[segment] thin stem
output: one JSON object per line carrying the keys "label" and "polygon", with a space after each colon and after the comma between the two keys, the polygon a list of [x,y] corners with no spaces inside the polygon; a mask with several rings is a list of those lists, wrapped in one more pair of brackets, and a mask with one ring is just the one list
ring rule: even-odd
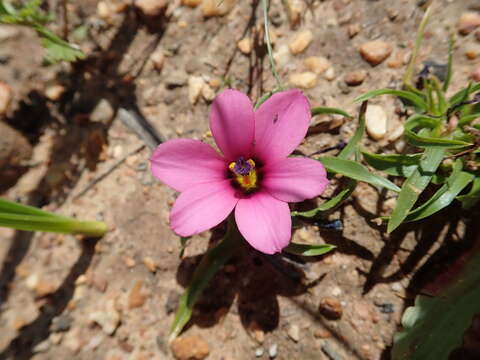
{"label": "thin stem", "polygon": [[269,32],[268,8],[268,4],[267,1],[269,0],[263,0],[264,23],[265,40],[266,42],[269,59],[272,73],[274,76],[276,80],[277,84],[277,88],[282,89],[282,86],[280,78],[278,72],[277,73],[275,62],[273,56],[271,42]]}
{"label": "thin stem", "polygon": [[415,66],[416,59],[423,39],[426,26],[428,23],[431,11],[432,5],[429,5],[423,17],[418,29],[414,48],[412,52],[411,58],[405,73],[404,80],[404,86],[408,88],[413,87],[412,83],[412,79]]}

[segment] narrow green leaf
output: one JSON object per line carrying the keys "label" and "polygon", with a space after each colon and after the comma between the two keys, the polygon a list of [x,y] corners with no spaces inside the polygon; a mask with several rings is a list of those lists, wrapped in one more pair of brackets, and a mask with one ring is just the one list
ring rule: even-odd
{"label": "narrow green leaf", "polygon": [[39,231],[63,233],[76,233],[88,236],[93,236],[97,237],[105,234],[107,230],[106,224],[102,222],[92,221],[80,221],[72,219],[54,216],[44,216],[17,214],[0,212],[0,227],[6,227],[19,230],[32,231]]}
{"label": "narrow green leaf", "polygon": [[436,77],[434,77],[429,81],[431,81],[433,89],[437,97],[436,109],[437,113],[436,115],[440,115],[445,114],[448,109],[448,103],[446,99],[445,95]]}
{"label": "narrow green leaf", "polygon": [[427,148],[432,147],[439,147],[447,149],[451,149],[460,148],[473,145],[472,144],[464,141],[428,136],[423,136],[415,133],[414,129],[421,127],[424,133],[426,129],[436,129],[440,130],[442,125],[440,119],[434,118],[425,115],[417,114],[413,114],[407,121],[404,126],[404,133],[406,138],[409,143],[415,146]]}
{"label": "narrow green leaf", "polygon": [[410,60],[407,66],[403,81],[405,87],[412,87],[412,80],[416,64],[417,58],[424,35],[427,24],[428,24],[431,13],[431,6],[428,6],[423,16],[417,31],[414,48],[411,55]]}
{"label": "narrow green leaf", "polygon": [[352,118],[352,116],[343,110],[337,108],[329,107],[315,107],[311,109],[311,115],[312,117],[317,115],[326,114],[330,114],[335,115],[333,114],[341,115],[348,118]]}
{"label": "narrow green leaf", "polygon": [[473,181],[472,186],[470,190],[467,194],[463,195],[457,197],[458,200],[462,202],[462,207],[465,209],[469,209],[473,207],[474,205],[480,201],[480,177],[476,177]]}
{"label": "narrow green leaf", "polygon": [[357,102],[364,101],[376,96],[385,95],[391,95],[403,98],[412,102],[415,106],[424,111],[428,110],[427,109],[427,105],[424,99],[420,96],[410,91],[390,89],[386,88],[382,89],[370,91],[358,97],[353,101]]}
{"label": "narrow green leaf", "polygon": [[466,261],[465,266],[459,266],[443,275],[442,280],[453,278],[438,297],[418,296],[413,307],[407,308],[402,318],[403,330],[395,335],[392,353],[392,360],[448,360],[452,351],[462,345],[465,331],[471,326],[474,315],[478,313],[480,301],[480,254],[478,249],[461,260]]}
{"label": "narrow green leaf", "polygon": [[446,149],[433,147],[431,148],[427,148],[423,155],[417,168],[407,179],[404,183],[398,197],[396,206],[393,211],[387,227],[387,232],[390,233],[398,227],[403,222],[421,194],[430,182],[433,175],[442,161]]}
{"label": "narrow green leaf", "polygon": [[229,219],[228,228],[227,232],[223,240],[214,247],[208,250],[203,256],[201,261],[194,273],[190,284],[181,297],[174,321],[171,328],[170,337],[172,340],[179,334],[190,319],[192,314],[193,308],[200,296],[207,286],[209,282],[214,276],[235,253],[240,243],[241,236],[238,231],[233,219]]}
{"label": "narrow green leaf", "polygon": [[336,248],[336,246],[328,244],[314,245],[295,243],[291,242],[287,247],[283,249],[283,251],[297,255],[304,256],[316,256],[323,255],[327,253]]}
{"label": "narrow green leaf", "polygon": [[365,182],[374,185],[386,188],[393,191],[398,192],[400,191],[400,188],[391,182],[387,179],[372,173],[364,166],[354,161],[349,160],[341,159],[337,157],[321,157],[319,159],[328,171],[340,174],[352,179]]}
{"label": "narrow green leaf", "polygon": [[292,211],[291,214],[293,216],[300,216],[310,218],[314,217],[318,214],[322,212],[330,211],[334,209],[339,206],[342,202],[349,198],[353,192],[357,184],[356,180],[350,179],[349,180],[345,188],[341,191],[335,196],[318,207],[314,209],[307,211],[299,212],[301,211]]}
{"label": "narrow green leaf", "polygon": [[459,121],[458,126],[461,127],[467,125],[469,125],[472,121],[478,119],[476,118],[480,118],[480,113],[475,113],[473,114],[465,115],[460,118]]}
{"label": "narrow green leaf", "polygon": [[359,120],[357,128],[354,134],[345,147],[338,155],[337,157],[341,159],[347,159],[351,157],[351,155],[355,153],[362,138],[365,131],[365,116],[368,104],[368,101],[363,101],[360,108],[359,115]]}
{"label": "narrow green leaf", "polygon": [[183,258],[186,247],[190,238],[191,237],[180,237],[180,249],[179,258]]}
{"label": "narrow green leaf", "polygon": [[366,162],[371,166],[376,169],[384,172],[389,175],[407,177],[411,175],[419,165],[422,154],[405,155],[395,154],[390,154],[386,155],[380,154],[374,154],[363,151],[362,154]]}
{"label": "narrow green leaf", "polygon": [[459,91],[452,96],[449,100],[450,108],[453,108],[466,101],[467,100],[469,95],[480,90],[480,83],[475,83],[477,84],[470,84],[465,88]]}
{"label": "narrow green leaf", "polygon": [[6,199],[0,198],[0,212],[3,213],[17,214],[30,215],[50,217],[61,218],[65,218],[65,217],[58,215],[30,206],[10,201]]}
{"label": "narrow green leaf", "polygon": [[441,210],[451,204],[451,203],[455,198],[474,178],[473,174],[463,171],[453,171],[452,173],[443,186],[426,202],[408,214],[404,221],[407,222],[420,220],[433,214]]}

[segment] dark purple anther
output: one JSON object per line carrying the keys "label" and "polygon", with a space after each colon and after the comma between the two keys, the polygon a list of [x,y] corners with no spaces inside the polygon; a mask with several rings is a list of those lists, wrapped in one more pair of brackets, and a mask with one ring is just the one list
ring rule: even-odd
{"label": "dark purple anther", "polygon": [[239,175],[247,175],[252,169],[252,165],[243,157],[239,157],[235,163],[234,168],[234,172]]}

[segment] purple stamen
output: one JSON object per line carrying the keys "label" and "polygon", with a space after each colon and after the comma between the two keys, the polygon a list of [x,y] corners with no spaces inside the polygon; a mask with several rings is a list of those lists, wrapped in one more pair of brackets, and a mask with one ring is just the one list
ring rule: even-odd
{"label": "purple stamen", "polygon": [[234,168],[234,172],[239,175],[247,175],[252,169],[252,167],[250,163],[243,157],[239,157],[235,163]]}

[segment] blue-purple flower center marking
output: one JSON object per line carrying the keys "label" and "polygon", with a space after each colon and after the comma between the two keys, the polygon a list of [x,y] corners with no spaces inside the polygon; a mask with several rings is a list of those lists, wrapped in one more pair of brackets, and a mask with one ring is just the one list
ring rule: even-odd
{"label": "blue-purple flower center marking", "polygon": [[243,157],[239,157],[236,161],[234,166],[233,169],[233,170],[236,174],[244,176],[245,175],[249,174],[250,172],[253,168],[251,164]]}

